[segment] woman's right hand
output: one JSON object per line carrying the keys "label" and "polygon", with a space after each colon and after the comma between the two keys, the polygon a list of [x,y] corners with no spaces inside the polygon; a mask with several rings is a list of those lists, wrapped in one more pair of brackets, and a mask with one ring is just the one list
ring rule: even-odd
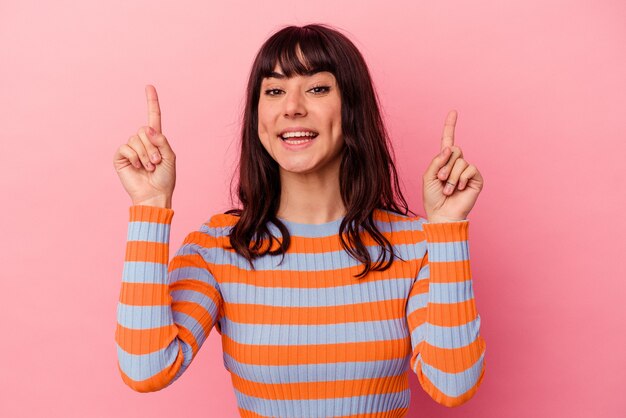
{"label": "woman's right hand", "polygon": [[121,145],[114,154],[113,164],[123,186],[130,197],[134,205],[141,205],[171,207],[171,201],[175,185],[175,155],[166,138],[161,132],[161,114],[156,89],[151,85],[147,85],[145,89],[148,107],[148,125],[140,127],[136,134],[131,136],[126,144]]}

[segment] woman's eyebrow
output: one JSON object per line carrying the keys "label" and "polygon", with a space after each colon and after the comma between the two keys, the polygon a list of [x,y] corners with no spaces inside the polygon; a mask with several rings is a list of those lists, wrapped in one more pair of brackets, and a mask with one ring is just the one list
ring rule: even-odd
{"label": "woman's eyebrow", "polygon": [[267,79],[272,78],[283,79],[287,78],[285,75],[277,72],[275,72],[274,71],[270,73],[269,76],[265,77]]}
{"label": "woman's eyebrow", "polygon": [[[286,79],[287,77],[286,75],[273,71],[266,77],[264,78],[268,79],[271,78],[282,79]],[[313,70],[305,71],[304,76],[312,76],[318,73],[324,71],[322,70],[315,69]]]}

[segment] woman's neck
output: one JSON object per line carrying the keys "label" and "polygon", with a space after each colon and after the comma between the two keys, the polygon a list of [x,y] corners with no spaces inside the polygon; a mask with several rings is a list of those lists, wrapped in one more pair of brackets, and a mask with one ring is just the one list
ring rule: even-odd
{"label": "woman's neck", "polygon": [[292,222],[310,224],[318,224],[330,222],[338,219],[345,215],[346,209],[341,198],[338,166],[337,168],[306,174],[294,173],[281,170],[281,199],[277,216]]}

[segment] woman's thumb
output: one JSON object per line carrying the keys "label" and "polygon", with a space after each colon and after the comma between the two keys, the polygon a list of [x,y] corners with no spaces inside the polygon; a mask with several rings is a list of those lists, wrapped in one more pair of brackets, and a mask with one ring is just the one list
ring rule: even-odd
{"label": "woman's thumb", "polygon": [[437,173],[448,161],[450,157],[450,151],[449,147],[446,147],[438,154],[434,157],[427,169],[424,175],[425,180],[433,180],[438,179]]}
{"label": "woman's thumb", "polygon": [[165,136],[149,127],[146,131],[148,137],[152,144],[157,147],[162,158],[171,161],[175,159],[175,155],[167,140]]}

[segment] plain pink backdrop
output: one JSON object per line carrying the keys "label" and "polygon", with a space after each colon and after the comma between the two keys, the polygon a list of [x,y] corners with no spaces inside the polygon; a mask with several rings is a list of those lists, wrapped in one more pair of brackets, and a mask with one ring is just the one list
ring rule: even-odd
{"label": "plain pink backdrop", "polygon": [[229,185],[235,162],[245,83],[255,53],[268,36],[286,24],[329,23],[346,33],[361,50],[369,65],[395,146],[398,166],[410,207],[422,215],[421,175],[439,149],[444,119],[449,109],[458,110],[456,144],[485,177],[485,187],[469,218],[474,289],[487,345],[485,380],[473,400],[451,410],[432,402],[411,373],[412,401],[410,417],[626,417],[625,203],[624,166],[626,147],[626,4],[622,1],[487,1],[319,1],[297,4],[291,1],[253,2],[4,1],[0,1],[0,162],[2,257],[0,415],[4,417],[238,417],[230,378],[223,365],[219,335],[213,331],[189,370],[174,385],[160,392],[140,395],[124,385],[118,372],[114,336],[130,203],[111,164],[114,151],[147,122],[144,85],[155,84],[160,97],[164,132],[176,152],[178,168],[170,251],[212,214],[229,209]]}

